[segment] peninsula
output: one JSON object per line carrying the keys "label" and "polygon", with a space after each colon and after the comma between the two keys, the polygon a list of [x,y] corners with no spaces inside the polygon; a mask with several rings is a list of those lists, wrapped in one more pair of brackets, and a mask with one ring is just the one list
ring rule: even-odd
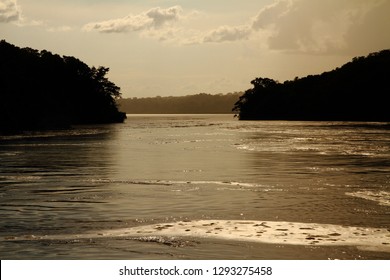
{"label": "peninsula", "polygon": [[343,121],[376,121],[385,122],[390,121],[390,85],[389,80],[390,74],[390,50],[384,50],[379,52],[372,53],[365,57],[357,57],[339,68],[317,75],[311,75],[282,83],[269,78],[257,78],[251,82],[253,88],[247,90],[239,99],[233,108],[240,120],[320,120]]}
{"label": "peninsula", "polygon": [[0,133],[15,132],[29,130],[52,129],[66,128],[76,124],[109,123],[123,122],[126,117],[125,113],[119,112],[116,101],[121,95],[120,88],[106,78],[109,68],[101,66],[97,68],[89,66],[75,57],[57,55],[45,50],[40,51],[30,48],[20,48],[2,40],[0,44]]}

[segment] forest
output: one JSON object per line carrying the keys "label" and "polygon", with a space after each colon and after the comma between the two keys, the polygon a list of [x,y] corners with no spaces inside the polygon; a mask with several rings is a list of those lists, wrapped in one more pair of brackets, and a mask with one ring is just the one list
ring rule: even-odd
{"label": "forest", "polygon": [[66,128],[76,124],[109,123],[123,122],[126,117],[125,113],[119,112],[116,102],[121,96],[120,88],[106,78],[109,68],[101,66],[97,68],[89,66],[75,57],[57,55],[45,50],[40,51],[30,48],[20,48],[2,40],[0,44],[0,132],[6,132],[43,129],[55,129]]}
{"label": "forest", "polygon": [[237,93],[219,94],[215,95],[203,93],[193,95],[181,96],[175,96],[163,97],[159,96],[155,97],[137,98],[138,97],[122,99],[118,102],[120,109],[130,114],[227,114],[232,113],[231,109],[242,93],[243,92],[235,92]]}
{"label": "forest", "polygon": [[352,121],[390,121],[389,103],[390,99],[390,49],[376,52],[363,57],[356,57],[346,64],[331,71],[292,80],[281,83],[269,78],[256,78],[251,83],[253,87],[242,93],[234,93],[213,95],[204,93],[177,97],[121,98],[120,88],[107,78],[108,68],[101,66],[91,67],[75,57],[58,55],[45,50],[40,51],[30,48],[20,48],[1,39],[0,44],[0,133],[4,133],[27,130],[68,128],[73,125],[84,124],[124,122],[127,113],[133,114],[142,113],[156,114],[165,113],[179,114],[190,113],[235,113],[240,120],[319,120]]}
{"label": "forest", "polygon": [[390,50],[383,50],[364,57],[356,57],[351,61],[342,66],[331,71],[316,75],[311,75],[282,83],[269,78],[257,78],[252,81],[253,88],[247,90],[234,105],[233,110],[240,120],[319,120],[342,121],[390,121],[390,112],[389,108],[390,94]]}

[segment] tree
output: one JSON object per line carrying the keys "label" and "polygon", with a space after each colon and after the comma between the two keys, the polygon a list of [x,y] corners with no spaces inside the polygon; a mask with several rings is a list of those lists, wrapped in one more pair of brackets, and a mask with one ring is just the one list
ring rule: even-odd
{"label": "tree", "polygon": [[118,111],[116,101],[121,95],[120,88],[106,78],[109,68],[101,66],[97,68],[89,66],[77,58],[66,56],[62,57],[45,50],[39,51],[29,48],[20,48],[1,40],[0,45],[0,131],[9,131],[68,127],[74,124],[124,122],[125,114]]}
{"label": "tree", "polygon": [[235,104],[233,109],[241,120],[254,119],[317,120],[342,120],[365,121],[390,121],[390,111],[388,107],[390,100],[390,84],[388,83],[390,67],[390,50],[383,50],[364,57],[355,58],[350,62],[334,70],[317,75],[311,75],[301,78],[296,78],[292,81],[286,81],[282,84],[268,78],[257,78],[251,82],[253,88],[246,91]]}

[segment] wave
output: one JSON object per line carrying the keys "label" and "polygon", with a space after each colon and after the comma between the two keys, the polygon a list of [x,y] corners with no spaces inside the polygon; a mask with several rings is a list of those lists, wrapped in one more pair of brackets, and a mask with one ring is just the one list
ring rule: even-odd
{"label": "wave", "polygon": [[241,150],[253,152],[261,152],[284,153],[308,153],[322,155],[350,156],[358,156],[370,158],[383,158],[388,157],[388,151],[383,148],[379,147],[355,148],[351,148],[346,145],[340,145],[340,147],[334,148],[336,147],[321,145],[293,145],[295,144],[287,145],[283,143],[279,145],[276,140],[275,143],[265,142],[259,143],[255,142],[235,144],[234,145],[237,150]]}
{"label": "wave", "polygon": [[[168,223],[162,223],[138,226],[127,228],[98,231],[81,234],[34,236],[35,235],[17,237],[11,236],[3,237],[3,240],[72,240],[102,238],[131,238],[137,240],[159,242],[167,237],[172,238],[176,237],[185,238],[210,238],[237,241],[255,242],[276,244],[314,246],[355,246],[364,250],[368,250],[390,252],[390,230],[382,228],[357,227],[326,224],[279,221],[235,220],[196,220],[192,221],[183,221]],[[166,237],[162,239],[159,237]]]}
{"label": "wave", "polygon": [[372,191],[364,190],[366,191],[347,192],[346,195],[354,197],[368,200],[376,202],[380,205],[385,206],[390,206],[390,192],[384,191]]}
{"label": "wave", "polygon": [[91,128],[79,126],[80,127],[70,129],[60,130],[53,130],[41,131],[27,132],[19,134],[7,135],[1,135],[0,140],[6,141],[27,140],[39,140],[52,138],[63,137],[77,137],[84,136],[105,135],[111,131],[107,128],[100,127],[96,128]]}
{"label": "wave", "polygon": [[0,181],[4,181],[21,182],[27,182],[38,181],[42,179],[42,176],[28,175],[0,175]]}
{"label": "wave", "polygon": [[92,179],[87,181],[95,183],[114,183],[123,184],[146,185],[164,186],[187,185],[215,185],[224,186],[247,187],[251,188],[264,187],[271,187],[269,186],[253,183],[240,182],[232,181],[209,181],[205,180],[197,181],[185,181],[163,180],[122,180],[100,179]]}

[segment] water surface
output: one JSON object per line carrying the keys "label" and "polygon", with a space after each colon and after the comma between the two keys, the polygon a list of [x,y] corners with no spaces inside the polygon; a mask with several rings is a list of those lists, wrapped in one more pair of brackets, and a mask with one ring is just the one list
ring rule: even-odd
{"label": "water surface", "polygon": [[[390,229],[390,125],[385,123],[340,122],[238,121],[230,115],[129,115],[125,124],[74,127],[70,130],[42,132],[0,137],[0,254],[2,259],[48,259],[52,258],[79,259],[197,259],[254,258],[277,259],[355,258],[388,259],[390,254],[379,250],[364,250],[354,247],[289,246],[285,245],[259,244],[229,240],[187,238],[166,242],[151,242],[122,238],[98,238],[88,239],[72,237],[79,234],[165,222],[200,220],[252,220],[312,223]],[[67,235],[71,237],[61,240],[13,240],[16,236]]]}

